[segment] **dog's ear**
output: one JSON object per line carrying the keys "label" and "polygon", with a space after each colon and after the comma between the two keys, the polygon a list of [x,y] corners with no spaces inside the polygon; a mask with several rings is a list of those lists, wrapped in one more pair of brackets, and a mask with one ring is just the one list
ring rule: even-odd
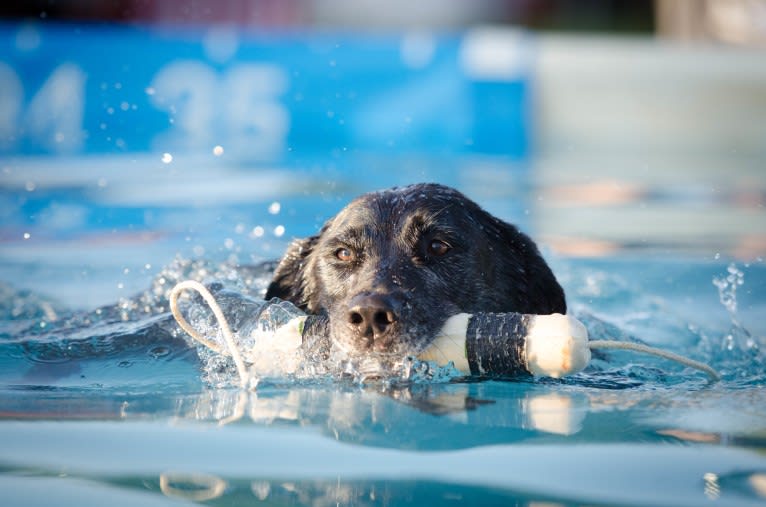
{"label": "dog's ear", "polygon": [[302,239],[294,240],[277,266],[272,277],[272,280],[266,292],[265,299],[277,298],[289,301],[304,311],[310,310],[314,299],[316,286],[312,276],[312,253],[322,233],[321,231],[318,235]]}
{"label": "dog's ear", "polygon": [[500,230],[500,236],[506,247],[510,246],[516,257],[518,264],[505,272],[508,288],[512,291],[519,313],[540,314],[566,313],[566,303],[564,291],[556,279],[552,271],[540,253],[534,241],[511,224],[495,219],[497,226]]}

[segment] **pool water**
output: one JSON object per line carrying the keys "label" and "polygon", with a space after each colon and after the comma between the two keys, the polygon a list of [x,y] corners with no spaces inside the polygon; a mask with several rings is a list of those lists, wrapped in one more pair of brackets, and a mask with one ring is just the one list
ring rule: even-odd
{"label": "pool water", "polygon": [[541,245],[567,295],[570,311],[585,323],[593,339],[639,340],[708,363],[722,374],[722,381],[711,384],[704,374],[656,358],[615,351],[596,359],[587,371],[565,379],[480,380],[424,371],[390,382],[366,382],[326,375],[264,378],[252,392],[239,389],[233,366],[193,347],[167,320],[167,292],[176,281],[189,278],[218,282],[243,294],[262,295],[269,275],[251,267],[278,258],[291,238],[312,234],[350,198],[364,191],[418,181],[437,181],[458,187],[489,210],[536,236],[543,191],[527,170],[502,159],[346,158],[243,168],[178,157],[169,165],[152,158],[21,159],[9,164],[0,191],[4,221],[0,229],[0,485],[5,505],[178,505],[200,503],[215,505],[668,505],[763,505],[766,500],[766,268],[760,258],[744,260],[705,248],[704,240],[687,249],[631,249],[628,244],[603,257],[564,256]]}

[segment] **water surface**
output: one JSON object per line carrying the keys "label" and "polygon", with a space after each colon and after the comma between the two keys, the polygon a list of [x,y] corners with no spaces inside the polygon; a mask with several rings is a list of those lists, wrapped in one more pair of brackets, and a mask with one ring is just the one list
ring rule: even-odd
{"label": "water surface", "polygon": [[710,384],[704,374],[658,359],[619,351],[594,361],[590,370],[566,379],[478,380],[417,373],[393,382],[360,383],[352,377],[266,378],[252,392],[238,389],[233,365],[197,350],[166,323],[167,291],[180,279],[216,280],[235,291],[256,296],[263,292],[269,277],[247,267],[279,257],[290,238],[313,233],[350,198],[365,190],[417,181],[438,181],[459,187],[490,210],[536,236],[540,229],[537,195],[546,194],[528,170],[499,159],[403,160],[358,159],[326,163],[247,168],[212,166],[177,158],[165,172],[160,159],[99,159],[102,186],[93,177],[93,159],[45,165],[27,159],[10,164],[0,194],[5,221],[2,226],[0,333],[0,482],[8,505],[68,504],[163,505],[183,503],[297,505],[511,504],[522,505],[699,505],[715,500],[724,505],[762,505],[766,495],[766,342],[766,270],[761,259],[706,249],[704,241],[673,247],[622,242],[609,257],[570,257],[542,247],[567,293],[570,310],[586,323],[592,338],[639,340],[706,362],[721,372],[722,381]]}

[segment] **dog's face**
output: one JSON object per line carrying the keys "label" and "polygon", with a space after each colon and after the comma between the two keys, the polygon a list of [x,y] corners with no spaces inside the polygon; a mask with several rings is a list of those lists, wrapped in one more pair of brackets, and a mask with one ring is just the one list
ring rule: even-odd
{"label": "dog's face", "polygon": [[563,291],[531,240],[512,226],[493,217],[456,190],[436,184],[421,184],[362,195],[325,224],[319,235],[293,243],[278,267],[266,296],[287,299],[311,313],[324,313],[329,316],[332,338],[342,348],[350,352],[374,351],[379,353],[414,354],[426,347],[450,316],[464,312],[566,313]]}

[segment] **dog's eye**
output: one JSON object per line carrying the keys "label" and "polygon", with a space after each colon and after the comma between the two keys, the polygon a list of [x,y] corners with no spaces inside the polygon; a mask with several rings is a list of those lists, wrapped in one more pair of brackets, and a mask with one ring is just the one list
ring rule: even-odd
{"label": "dog's eye", "polygon": [[355,260],[355,254],[352,250],[348,248],[343,247],[335,250],[335,257],[343,262],[350,262]]}
{"label": "dog's eye", "polygon": [[432,240],[429,244],[428,249],[428,253],[433,256],[442,256],[449,252],[451,249],[450,245],[449,245],[443,241],[439,240]]}

